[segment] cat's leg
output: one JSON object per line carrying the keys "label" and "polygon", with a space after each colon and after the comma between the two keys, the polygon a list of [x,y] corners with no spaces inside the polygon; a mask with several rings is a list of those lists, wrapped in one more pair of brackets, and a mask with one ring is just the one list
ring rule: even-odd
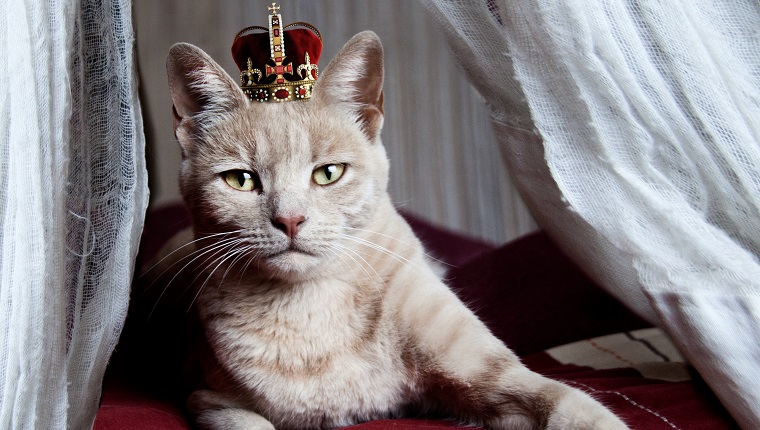
{"label": "cat's leg", "polygon": [[230,397],[215,391],[207,390],[197,390],[190,395],[187,404],[188,408],[195,420],[196,425],[203,430],[274,430],[275,428],[268,420],[251,410],[247,409]]}
{"label": "cat's leg", "polygon": [[399,296],[399,315],[404,329],[408,334],[427,395],[428,406],[473,423],[483,424],[492,429],[610,430],[620,430],[628,428],[623,422],[598,402],[583,392],[540,375],[527,369],[511,351],[500,341],[441,283],[431,280],[426,286],[419,284]]}
{"label": "cat's leg", "polygon": [[[492,390],[491,402],[518,403],[517,419],[508,408],[485,420],[485,425],[495,429],[512,429],[517,428],[559,430],[622,430],[628,428],[620,419],[586,393],[537,374],[525,368],[515,368],[503,372],[493,381],[497,383],[482,382],[476,385],[476,389]],[[521,422],[522,427],[514,426],[515,421]]]}

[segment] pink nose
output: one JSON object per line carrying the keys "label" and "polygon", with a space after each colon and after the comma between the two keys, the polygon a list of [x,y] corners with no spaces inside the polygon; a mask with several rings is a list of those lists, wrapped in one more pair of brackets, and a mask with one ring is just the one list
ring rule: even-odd
{"label": "pink nose", "polygon": [[304,215],[297,215],[295,216],[279,216],[275,217],[272,221],[273,225],[278,229],[284,232],[290,239],[294,239],[298,233],[298,228],[306,219]]}

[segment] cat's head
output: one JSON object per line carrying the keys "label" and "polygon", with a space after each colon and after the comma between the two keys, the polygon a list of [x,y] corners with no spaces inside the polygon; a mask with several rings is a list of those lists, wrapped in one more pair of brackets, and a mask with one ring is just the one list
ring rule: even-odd
{"label": "cat's head", "polygon": [[381,42],[373,32],[364,32],[353,37],[334,58],[317,80],[311,100],[280,103],[261,103],[249,100],[229,75],[199,48],[188,44],[177,44],[171,48],[167,62],[170,90],[173,102],[175,135],[182,149],[180,184],[184,199],[193,216],[196,235],[218,234],[219,242],[230,244],[217,255],[227,256],[229,264],[238,251],[241,261],[255,255],[256,265],[271,276],[301,278],[334,257],[343,241],[343,235],[370,222],[380,201],[387,198],[388,161],[379,137],[383,119],[382,101],[383,65]]}

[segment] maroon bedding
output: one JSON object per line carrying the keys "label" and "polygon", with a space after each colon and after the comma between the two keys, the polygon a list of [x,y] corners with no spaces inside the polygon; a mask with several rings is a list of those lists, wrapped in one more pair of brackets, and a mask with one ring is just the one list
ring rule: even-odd
{"label": "maroon bedding", "polygon": [[[689,380],[674,382],[648,378],[632,367],[601,369],[562,363],[544,350],[568,343],[619,332],[626,333],[649,326],[592,283],[543,233],[535,233],[497,248],[441,229],[413,217],[406,217],[433,255],[452,266],[448,274],[450,286],[489,326],[493,332],[521,356],[528,367],[588,392],[610,407],[634,429],[734,429],[738,427],[694,370]],[[101,406],[95,422],[95,430],[150,429],[170,430],[191,428],[182,411],[183,382],[181,376],[180,346],[172,344],[171,335],[157,338],[155,326],[147,325],[130,311],[130,316],[106,377]],[[138,262],[149,259],[172,234],[188,224],[187,214],[181,206],[175,205],[155,210],[148,215]],[[457,428],[456,424],[441,420],[409,418],[368,422],[351,427],[357,429],[442,429]],[[182,318],[181,312],[168,318]]]}

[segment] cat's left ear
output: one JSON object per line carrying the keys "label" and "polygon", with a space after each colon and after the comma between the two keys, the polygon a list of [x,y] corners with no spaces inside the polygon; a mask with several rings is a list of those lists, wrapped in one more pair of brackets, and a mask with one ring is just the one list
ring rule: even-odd
{"label": "cat's left ear", "polygon": [[383,122],[383,77],[384,73],[383,58],[383,49],[379,38],[373,31],[366,31],[356,35],[348,41],[336,56],[332,60],[316,82],[313,92],[315,101],[329,105],[338,104],[344,105],[358,118],[363,130],[369,139],[374,141],[379,135]]}

